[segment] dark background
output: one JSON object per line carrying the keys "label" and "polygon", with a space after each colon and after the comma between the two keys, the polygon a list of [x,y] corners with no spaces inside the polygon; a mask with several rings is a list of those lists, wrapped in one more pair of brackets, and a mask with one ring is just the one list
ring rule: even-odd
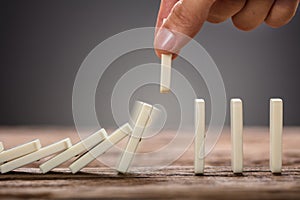
{"label": "dark background", "polygon": [[[1,0],[0,13],[0,57],[1,61],[0,88],[1,93],[0,104],[0,125],[73,125],[72,110],[72,89],[76,74],[83,60],[94,47],[107,38],[122,31],[132,28],[154,26],[159,5],[159,0],[13,0]],[[233,27],[230,20],[224,23],[217,25],[206,23],[201,33],[197,35],[196,40],[202,44],[210,54],[218,66],[224,80],[228,100],[232,97],[240,97],[244,100],[245,120],[245,125],[268,125],[268,102],[270,97],[280,97],[284,99],[285,105],[285,125],[300,125],[300,94],[299,90],[300,82],[299,56],[300,48],[300,19],[299,11],[291,23],[279,29],[273,29],[263,25],[251,32],[242,32]],[[108,125],[113,124],[106,100],[99,103],[100,116]],[[146,50],[143,55],[148,54],[147,61],[160,62],[152,50]],[[109,95],[113,82],[100,84],[99,88]],[[116,62],[110,73],[117,73],[120,63]],[[131,53],[127,59],[133,59],[135,54]],[[107,100],[111,97],[107,95]]]}

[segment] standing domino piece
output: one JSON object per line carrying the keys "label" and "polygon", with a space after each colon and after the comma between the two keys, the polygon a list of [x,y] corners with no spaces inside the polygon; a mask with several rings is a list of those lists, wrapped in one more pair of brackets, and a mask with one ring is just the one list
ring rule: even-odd
{"label": "standing domino piece", "polygon": [[99,156],[107,151],[124,138],[130,134],[131,134],[132,130],[129,124],[127,123],[115,131],[110,135],[102,142],[86,153],[80,157],[69,166],[69,169],[74,173],[78,172],[80,170],[94,160]]}
{"label": "standing domino piece", "polygon": [[23,144],[19,146],[15,147],[11,149],[6,150],[0,153],[0,164],[23,156],[36,151],[40,149],[41,147],[40,141],[37,139],[35,140],[34,140],[25,144]]}
{"label": "standing domino piece", "polygon": [[84,153],[84,152],[89,150],[95,146],[103,141],[107,136],[105,129],[101,129],[80,142],[59,154],[55,156],[41,165],[40,166],[41,172],[46,173],[56,167],[79,154]]}
{"label": "standing domino piece", "polygon": [[42,148],[39,150],[24,156],[11,161],[4,164],[0,166],[1,170],[1,173],[5,173],[13,170],[18,168],[36,161],[49,156],[55,153],[57,153],[66,149],[73,145],[71,143],[71,142],[69,138],[67,138],[65,139],[60,141]]}
{"label": "standing domino piece", "polygon": [[153,107],[154,106],[148,105],[150,104],[143,103],[139,114],[136,120],[136,122],[126,147],[120,159],[119,166],[118,164],[117,171],[118,171],[122,173],[126,173],[127,172],[132,161],[137,148],[140,141],[150,118]]}
{"label": "standing domino piece", "polygon": [[231,125],[231,143],[232,147],[231,152],[231,161],[232,169],[234,173],[242,173],[243,171],[243,109],[242,100],[240,99],[231,99],[230,105]]}
{"label": "standing domino piece", "polygon": [[197,176],[204,173],[205,153],[205,101],[202,99],[196,99],[195,102],[195,136],[194,159],[194,172]]}
{"label": "standing domino piece", "polygon": [[0,152],[2,152],[4,148],[3,145],[2,141],[1,143],[0,141]]}
{"label": "standing domino piece", "polygon": [[283,103],[282,99],[277,98],[275,99],[271,99],[270,102],[270,169],[272,173],[281,173],[282,163],[282,140],[283,120]]}

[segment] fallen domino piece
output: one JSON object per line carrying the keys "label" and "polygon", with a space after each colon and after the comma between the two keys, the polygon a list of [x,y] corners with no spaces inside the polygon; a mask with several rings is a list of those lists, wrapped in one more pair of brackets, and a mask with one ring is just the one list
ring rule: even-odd
{"label": "fallen domino piece", "polygon": [[270,169],[272,173],[281,173],[282,165],[282,140],[283,120],[283,103],[282,99],[275,98],[277,99],[270,99]]}
{"label": "fallen domino piece", "polygon": [[69,169],[73,172],[71,173],[75,173],[79,171],[84,167],[94,160],[99,156],[107,151],[119,142],[124,138],[130,134],[131,134],[132,130],[129,124],[127,123],[126,123],[111,134],[102,142],[80,157],[69,166]]}
{"label": "fallen domino piece", "polygon": [[80,142],[79,142],[66,150],[50,159],[41,165],[40,166],[41,172],[46,173],[56,167],[79,154],[84,153],[103,141],[107,136],[106,130],[102,129],[101,129]]}
{"label": "fallen domino piece", "polygon": [[6,150],[0,153],[0,164],[4,163],[5,162],[10,161],[12,160],[23,156],[36,151],[40,149],[41,147],[40,141],[37,139],[35,140],[34,140],[25,144],[23,144],[19,146]]}
{"label": "fallen domino piece", "polygon": [[231,154],[231,161],[232,169],[234,173],[242,173],[243,171],[243,109],[242,100],[240,99],[231,99],[230,105],[231,125],[231,147],[232,145]]}
{"label": "fallen domino piece", "polygon": [[139,114],[136,120],[133,130],[125,149],[121,156],[119,164],[116,170],[122,173],[126,173],[128,170],[132,161],[137,148],[149,120],[153,108],[154,107],[148,104],[144,103],[143,104]]}
{"label": "fallen domino piece", "polygon": [[196,99],[195,102],[195,136],[194,159],[194,172],[197,176],[204,173],[205,153],[205,101],[202,99]]}
{"label": "fallen domino piece", "polygon": [[3,145],[2,141],[1,143],[0,141],[0,152],[2,152],[4,148]]}
{"label": "fallen domino piece", "polygon": [[44,158],[64,150],[72,146],[71,142],[69,138],[62,140],[53,144],[47,146],[40,149],[39,150],[24,156],[11,161],[4,164],[0,166],[1,172],[2,173],[6,173],[13,170],[23,166],[39,160],[42,158]]}

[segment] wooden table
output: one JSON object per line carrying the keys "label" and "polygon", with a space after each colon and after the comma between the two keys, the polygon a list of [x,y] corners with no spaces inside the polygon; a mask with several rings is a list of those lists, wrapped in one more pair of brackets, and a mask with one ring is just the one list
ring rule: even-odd
{"label": "wooden table", "polygon": [[[182,157],[170,166],[162,170],[154,171],[149,171],[142,168],[134,169],[134,173],[126,175],[120,175],[111,169],[98,162],[94,162],[77,174],[71,174],[67,167],[70,162],[47,174],[42,174],[37,167],[46,160],[42,160],[10,173],[0,175],[0,198],[9,198],[13,199],[20,198],[56,198],[105,198],[154,199],[152,198],[165,199],[169,198],[184,199],[188,198],[195,199],[205,199],[209,198],[220,199],[300,199],[300,128],[296,127],[285,128],[283,138],[283,171],[281,175],[274,175],[269,172],[269,136],[267,128],[257,128],[253,127],[244,129],[244,155],[245,173],[239,176],[232,174],[230,164],[230,137],[229,130],[225,129],[214,149],[206,159],[205,175],[201,176],[193,176],[193,147],[189,148]],[[46,145],[69,136],[74,144],[80,139],[74,130],[69,128],[37,127],[1,127],[0,132],[0,139],[4,144],[5,148],[9,148],[36,138],[40,139],[43,145]],[[152,145],[157,144],[154,140]]]}

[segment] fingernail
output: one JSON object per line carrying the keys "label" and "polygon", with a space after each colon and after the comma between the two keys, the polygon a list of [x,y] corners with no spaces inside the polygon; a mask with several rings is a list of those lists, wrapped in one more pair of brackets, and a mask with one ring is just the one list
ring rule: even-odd
{"label": "fingernail", "polygon": [[173,52],[176,44],[176,37],[174,33],[173,33],[168,29],[164,28],[160,28],[160,29],[157,34],[155,38],[155,43],[154,45],[156,49],[158,49]]}

